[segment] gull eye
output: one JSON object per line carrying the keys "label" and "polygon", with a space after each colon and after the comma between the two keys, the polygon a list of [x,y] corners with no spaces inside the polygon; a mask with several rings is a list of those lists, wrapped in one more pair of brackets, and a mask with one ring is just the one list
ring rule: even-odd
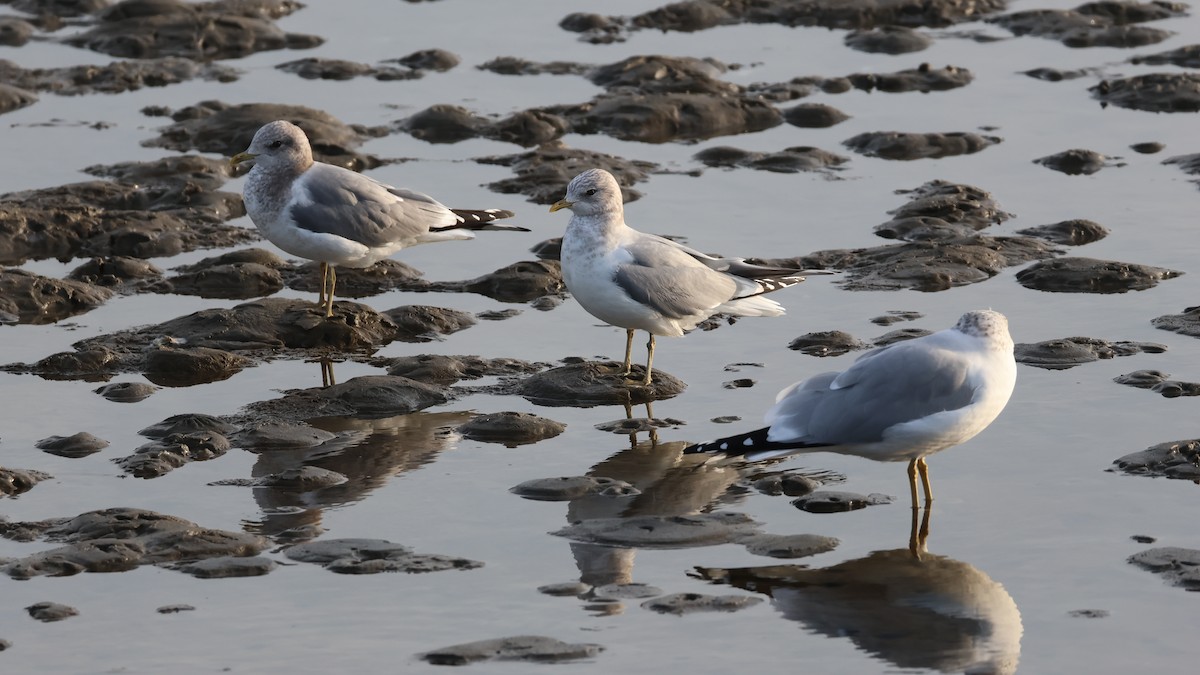
{"label": "gull eye", "polygon": [[276,140],[269,144],[269,147],[273,149],[277,149],[281,147],[283,145],[283,141],[281,140]]}
{"label": "gull eye", "polygon": [[594,188],[590,189],[589,189],[584,193],[589,196],[593,196],[596,194],[597,190]]}

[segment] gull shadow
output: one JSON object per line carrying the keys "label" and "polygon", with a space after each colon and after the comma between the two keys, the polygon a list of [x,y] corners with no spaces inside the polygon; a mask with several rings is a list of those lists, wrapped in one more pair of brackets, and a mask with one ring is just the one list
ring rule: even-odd
{"label": "gull shadow", "polygon": [[849,638],[860,650],[900,668],[922,668],[945,672],[1013,673],[1017,668],[1023,630],[1018,607],[1004,587],[970,564],[925,551],[929,528],[929,511],[918,521],[918,509],[914,509],[909,548],[873,552],[866,556],[823,568],[788,565],[728,569],[697,567],[694,576],[767,595],[785,618],[801,623],[808,631],[829,637]]}

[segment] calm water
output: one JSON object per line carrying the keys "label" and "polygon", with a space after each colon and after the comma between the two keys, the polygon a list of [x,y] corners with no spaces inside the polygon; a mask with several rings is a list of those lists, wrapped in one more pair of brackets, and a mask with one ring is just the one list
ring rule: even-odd
{"label": "calm water", "polygon": [[[356,124],[385,124],[437,103],[461,104],[484,115],[589,99],[598,89],[579,77],[503,77],[473,67],[499,55],[605,64],[639,53],[707,57],[747,65],[725,76],[739,84],[951,64],[976,74],[968,88],[938,93],[813,95],[853,116],[830,130],[783,127],[747,136],[657,147],[594,136],[569,136],[566,143],[690,171],[695,151],[721,144],[762,151],[809,144],[852,157],[838,177],[733,170],[651,177],[626,219],[643,230],[683,236],[702,250],[769,256],[882,244],[871,230],[906,199],[894,193],[939,178],[984,187],[1016,218],[994,229],[998,233],[1073,218],[1095,219],[1113,232],[1078,255],[1175,268],[1188,273],[1149,291],[1111,296],[1037,293],[1016,284],[1011,270],[980,284],[940,293],[843,291],[829,278],[814,279],[777,295],[791,313],[661,343],[656,365],[689,383],[684,395],[656,404],[654,414],[687,422],[659,433],[662,443],[703,439],[755,426],[779,389],[800,377],[847,365],[854,356],[820,361],[785,349],[792,337],[837,328],[867,340],[888,331],[867,320],[892,309],[921,311],[920,328],[945,328],[967,309],[990,307],[1007,313],[1018,343],[1078,335],[1165,343],[1169,350],[1053,372],[1024,367],[1006,413],[978,439],[930,460],[937,492],[928,551],[946,558],[952,584],[986,591],[1004,629],[975,641],[980,653],[1025,673],[1192,671],[1200,650],[1189,636],[1198,598],[1126,563],[1143,534],[1166,546],[1198,547],[1195,484],[1105,473],[1112,459],[1152,444],[1197,436],[1197,398],[1168,399],[1111,382],[1115,375],[1150,367],[1189,381],[1200,378],[1200,341],[1151,328],[1150,319],[1197,304],[1200,282],[1194,215],[1200,192],[1166,157],[1200,151],[1194,114],[1165,115],[1101,108],[1085,91],[1102,77],[1166,70],[1123,63],[1130,55],[1163,51],[1200,40],[1200,18],[1162,22],[1176,37],[1147,49],[1073,49],[1036,37],[977,43],[966,32],[1008,37],[1001,28],[974,24],[943,33],[927,51],[904,56],[866,55],[842,46],[843,32],[763,26],[728,27],[690,35],[640,31],[624,43],[593,47],[556,26],[569,11],[636,14],[658,3],[452,0],[429,3],[361,1],[313,4],[279,23],[284,30],[326,37],[318,50],[263,53],[231,64],[244,72],[233,84],[198,82],[113,96],[55,97],[2,117],[0,192],[82,181],[86,165],[157,158],[166,152],[140,146],[164,121],[138,112],[148,104],[182,107],[201,101],[302,103]],[[619,613],[592,612],[582,600],[541,595],[536,588],[600,571],[674,592],[749,594],[688,576],[694,567],[749,567],[785,562],[751,555],[740,545],[632,552],[579,547],[547,533],[566,525],[568,509],[588,506],[522,500],[507,489],[530,478],[585,474],[599,463],[620,464],[663,512],[697,509],[721,496],[727,476],[691,478],[673,472],[665,456],[593,427],[624,415],[622,408],[541,408],[518,398],[477,395],[414,416],[374,422],[369,450],[385,456],[384,469],[318,512],[327,537],[371,537],[486,562],[481,570],[420,575],[341,576],[307,564],[284,566],[265,577],[213,581],[153,567],[115,574],[0,582],[0,637],[14,643],[0,658],[4,672],[53,673],[429,671],[414,654],[445,645],[527,633],[606,646],[596,659],[561,667],[577,672],[877,672],[963,671],[961,654],[936,655],[967,630],[958,624],[916,660],[911,646],[868,643],[891,627],[921,624],[868,590],[834,625],[865,627],[855,639],[829,631],[815,599],[792,592],[734,614],[658,615],[627,600]],[[56,477],[0,507],[9,520],[46,519],[114,506],[139,506],[230,530],[257,527],[265,508],[250,489],[207,486],[210,481],[251,476],[258,458],[241,450],[146,481],[123,477],[111,461],[145,442],[135,431],[178,412],[233,413],[242,405],[321,382],[317,365],[280,360],[203,387],[163,390],[137,405],[112,403],[91,392],[96,385],[0,374],[4,411],[0,448],[4,465],[46,471]],[[509,171],[466,160],[521,149],[482,139],[434,147],[398,133],[366,144],[367,153],[419,159],[373,171],[381,180],[428,191],[456,205],[512,208],[533,233],[414,249],[399,256],[434,279],[466,279],[530,256],[527,247],[561,233],[567,216],[482,187]],[[903,465],[813,454],[782,466],[843,473],[846,490],[899,496],[897,503],[845,514],[815,515],[796,510],[786,497],[725,496],[716,508],[747,513],[774,534],[814,533],[840,538],[836,551],[801,561],[822,569],[908,544],[909,521]],[[537,360],[620,355],[624,333],[602,326],[569,301],[556,309],[478,325],[435,344],[386,346],[381,356],[444,352]],[[186,297],[132,296],[58,325],[0,329],[0,362],[34,361],[79,339],[229,303]],[[411,82],[313,82],[274,70],[274,64],[308,56],[376,63],[435,46],[462,56],[459,68]],[[977,131],[983,126],[1005,141],[976,155],[903,163],[850,155],[839,143],[863,131]],[[532,411],[569,425],[557,438],[516,448],[433,435],[479,412]],[[1087,177],[1062,175],[1030,161],[1072,147],[1123,157],[1125,164]],[[0,50],[25,68],[106,62],[107,57],[49,43]],[[415,302],[481,312],[505,307],[481,296],[390,293],[366,300],[379,310]],[[113,444],[87,459],[62,459],[34,449],[37,439],[88,430]],[[21,609],[42,600],[79,608],[80,616],[53,625],[34,622]],[[1017,73],[1038,67],[1098,68],[1102,75],[1049,84]],[[0,541],[0,557],[24,555],[53,545]],[[43,261],[26,268],[59,277],[77,264]],[[1162,141],[1167,151],[1146,157],[1127,148],[1139,141]],[[378,370],[347,362],[336,369],[339,381]],[[205,251],[152,262],[166,269],[212,254]],[[476,670],[524,674],[530,665],[490,663]],[[1016,2],[1010,10],[1071,6],[1074,2]],[[720,384],[741,376],[757,380],[753,388],[728,390]],[[191,603],[197,611],[164,616],[155,607]],[[1107,611],[1105,619],[1072,618],[1081,609]],[[744,418],[733,426],[709,422],[722,414]],[[762,363],[727,373],[726,363]]]}

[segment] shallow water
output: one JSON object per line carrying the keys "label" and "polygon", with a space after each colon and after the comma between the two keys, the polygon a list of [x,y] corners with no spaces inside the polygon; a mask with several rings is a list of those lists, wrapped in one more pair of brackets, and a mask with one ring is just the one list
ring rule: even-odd
{"label": "shallow water", "polygon": [[[1126,58],[1194,43],[1200,35],[1197,16],[1158,22],[1176,37],[1143,49],[1076,49],[977,23],[941,31],[928,51],[900,56],[863,54],[842,46],[842,31],[749,24],[688,34],[642,31],[613,46],[586,45],[556,25],[569,11],[639,14],[656,2],[392,2],[314,3],[278,23],[284,30],[326,37],[317,50],[266,52],[228,63],[244,72],[235,83],[193,82],[111,96],[60,97],[44,92],[38,104],[2,116],[0,193],[83,180],[82,167],[169,155],[139,145],[167,121],[139,113],[145,105],[181,107],[205,100],[305,104],[352,123],[385,124],[437,103],[459,104],[484,115],[589,99],[598,88],[574,76],[504,77],[473,67],[499,55],[603,64],[641,53],[707,57],[747,66],[723,76],[739,84],[951,64],[974,71],[974,83],[945,93],[811,95],[853,116],[830,130],[791,127],[688,144],[649,145],[574,134],[565,143],[685,171],[703,168],[691,155],[718,144],[760,151],[810,144],[851,158],[836,176],[707,169],[699,176],[660,174],[635,187],[646,195],[627,207],[627,221],[642,230],[682,236],[702,250],[768,257],[882,244],[871,230],[906,199],[894,193],[939,178],[988,189],[1015,218],[991,229],[998,234],[1072,218],[1090,218],[1113,230],[1108,238],[1070,253],[1186,271],[1148,291],[1111,295],[1040,293],[1016,284],[1014,267],[985,282],[940,293],[844,291],[832,277],[817,277],[775,296],[790,309],[786,318],[754,319],[660,344],[655,365],[689,383],[685,394],[655,404],[653,414],[687,422],[659,432],[660,442],[696,441],[752,427],[780,389],[798,378],[848,365],[854,354],[820,361],[785,348],[798,334],[839,328],[866,340],[889,331],[867,320],[892,309],[923,313],[911,326],[942,329],[968,309],[991,307],[1007,314],[1017,343],[1077,335],[1164,343],[1169,351],[1102,361],[1059,372],[1021,366],[1016,392],[1003,415],[977,439],[930,460],[935,491],[929,552],[966,565],[1003,587],[1019,611],[1021,625],[982,647],[1024,672],[1190,672],[1200,651],[1188,634],[1198,598],[1126,563],[1146,534],[1163,546],[1200,547],[1194,516],[1195,484],[1106,473],[1113,459],[1159,442],[1196,437],[1197,399],[1169,399],[1111,382],[1119,374],[1152,367],[1186,380],[1200,379],[1200,341],[1151,327],[1150,319],[1197,304],[1200,286],[1194,213],[1200,192],[1166,157],[1200,151],[1193,114],[1156,114],[1101,107],[1086,91],[1102,77],[1177,69],[1126,64]],[[548,533],[568,523],[567,504],[522,500],[507,489],[530,478],[582,475],[604,461],[627,462],[635,482],[663,511],[726,510],[747,513],[773,534],[821,533],[842,540],[837,550],[797,562],[821,569],[908,545],[909,526],[904,467],[832,455],[794,457],[781,466],[845,474],[844,490],[897,496],[895,503],[843,514],[811,514],[758,492],[722,498],[724,480],[664,480],[663,458],[593,425],[625,416],[622,407],[543,408],[516,397],[469,395],[409,417],[380,421],[359,453],[378,462],[308,515],[332,537],[379,538],[484,562],[483,569],[418,575],[337,575],[310,564],[284,565],[265,577],[205,581],[154,566],[123,573],[0,581],[0,637],[13,643],[0,657],[5,672],[319,672],[375,669],[432,670],[415,655],[445,645],[523,634],[602,644],[604,653],[570,667],[575,672],[916,672],[964,667],[948,660],[908,661],[903,648],[867,650],[848,635],[834,636],[779,598],[731,614],[659,615],[627,599],[620,611],[594,611],[581,599],[546,596],[535,589],[602,571],[672,592],[753,594],[688,576],[696,566],[731,568],[789,563],[753,555],[737,544],[637,552],[582,547]],[[176,413],[232,414],[242,405],[321,382],[318,364],[279,360],[205,386],[161,390],[137,404],[112,403],[91,392],[99,384],[0,374],[5,411],[0,443],[4,466],[43,470],[55,478],[0,506],[9,520],[38,520],[116,506],[147,508],[227,530],[263,528],[264,508],[251,488],[208,486],[211,481],[257,475],[259,457],[236,449],[216,461],[193,463],[154,480],[127,479],[111,461],[145,442],[136,431]],[[417,159],[370,172],[382,180],[427,191],[457,206],[509,207],[532,232],[414,249],[397,256],[434,279],[466,279],[525,258],[534,243],[561,234],[567,216],[483,187],[510,171],[467,160],[520,149],[486,139],[432,146],[399,133],[365,143],[366,153]],[[553,361],[570,356],[618,358],[624,333],[596,322],[569,300],[552,310],[481,323],[434,344],[389,344],[379,356],[440,353]],[[0,362],[34,361],[86,337],[237,302],[137,294],[56,325],[0,327]],[[840,142],[864,131],[978,131],[983,126],[1005,141],[969,156],[901,163],[853,155]],[[460,67],[413,81],[312,81],[274,70],[275,64],[310,56],[374,63],[436,46],[460,55]],[[569,425],[557,438],[513,448],[434,434],[478,412],[530,411]],[[473,312],[506,308],[482,295],[391,292],[363,300],[377,309],[428,303]],[[1070,177],[1031,163],[1033,159],[1078,146],[1121,157],[1126,165]],[[110,58],[65,46],[33,43],[0,54],[28,68],[107,62]],[[104,451],[83,459],[58,458],[33,448],[37,439],[85,430],[112,442]],[[29,620],[21,608],[46,599],[74,606],[81,615],[53,625]],[[1019,73],[1041,66],[1100,69],[1101,74],[1050,84]],[[0,557],[22,556],[54,545],[0,540]],[[25,268],[61,277],[79,262],[41,261]],[[491,673],[528,673],[527,663],[491,663],[475,668]],[[348,361],[337,366],[338,381],[379,370]],[[213,254],[203,251],[151,262],[168,269]],[[1165,152],[1139,156],[1128,145],[1162,141]],[[160,616],[156,606],[189,603],[197,610]],[[908,623],[867,602],[868,618]],[[1076,4],[1016,1],[1010,11]],[[729,390],[722,382],[750,376],[755,387]],[[966,30],[1007,38],[993,43],[966,39]],[[1105,610],[1103,619],[1070,616],[1073,610]],[[743,418],[732,425],[709,421],[725,414]]]}

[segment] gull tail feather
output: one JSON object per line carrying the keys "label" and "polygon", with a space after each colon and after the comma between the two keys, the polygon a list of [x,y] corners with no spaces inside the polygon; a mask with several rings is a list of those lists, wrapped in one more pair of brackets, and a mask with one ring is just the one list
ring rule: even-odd
{"label": "gull tail feather", "polygon": [[453,230],[457,229],[475,231],[505,230],[510,231],[530,231],[528,228],[497,224],[493,221],[512,217],[516,214],[512,211],[501,209],[482,209],[478,210],[466,209],[451,209],[457,220],[455,224],[430,229],[431,231],[438,232]]}
{"label": "gull tail feather", "polygon": [[784,457],[813,449],[828,448],[831,444],[799,442],[775,442],[768,439],[770,427],[765,427],[751,431],[689,446],[682,451],[686,454],[708,453],[728,457],[738,457],[751,462]]}

